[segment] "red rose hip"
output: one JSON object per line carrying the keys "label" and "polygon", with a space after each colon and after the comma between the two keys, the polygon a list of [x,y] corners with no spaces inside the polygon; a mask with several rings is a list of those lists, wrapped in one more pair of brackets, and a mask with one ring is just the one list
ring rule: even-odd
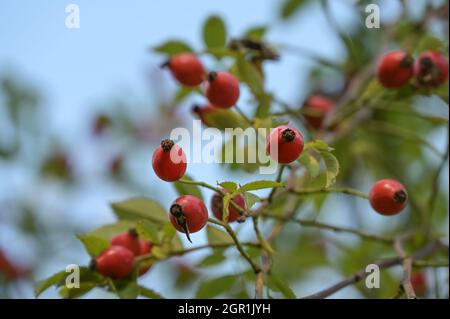
{"label": "red rose hip", "polygon": [[385,54],[381,58],[378,63],[376,73],[378,80],[384,87],[389,88],[397,88],[407,84],[409,80],[413,77],[413,65],[414,61],[412,57],[403,51],[397,50]]}
{"label": "red rose hip", "polygon": [[133,252],[134,255],[137,256],[141,253],[141,248],[139,240],[140,240],[138,234],[134,228],[133,228],[128,231],[117,235],[111,239],[110,244],[116,246],[120,246],[128,249]]}
{"label": "red rose hip", "polygon": [[309,98],[306,102],[304,108],[312,114],[307,114],[304,116],[308,123],[315,129],[320,129],[322,126],[323,120],[326,114],[331,111],[334,106],[334,102],[330,99],[324,96],[314,95]]}
{"label": "red rose hip", "polygon": [[440,52],[436,51],[424,51],[416,60],[414,66],[414,74],[416,78],[419,85],[426,87],[437,87],[442,84],[446,82],[448,78],[449,67],[448,60]]}
{"label": "red rose hip", "polygon": [[200,85],[203,81],[205,77],[206,73],[204,68],[201,62],[197,57],[197,56],[191,53],[182,53],[174,56],[163,66],[168,66],[171,71],[173,75],[182,85],[189,86],[195,86]]}
{"label": "red rose hip", "polygon": [[187,163],[185,154],[181,148],[171,140],[167,139],[162,141],[160,146],[154,151],[152,161],[153,168],[156,175],[161,179],[168,182],[172,182],[178,180],[183,177],[186,171],[187,167]]}
{"label": "red rose hip", "polygon": [[[215,193],[211,200],[211,209],[214,215],[218,220],[223,221],[223,215],[224,211],[223,206],[223,198],[219,193]],[[230,203],[229,210],[228,222],[233,222],[239,219],[241,215]],[[240,207],[245,210],[246,207],[244,197],[240,194],[234,196],[232,200]],[[230,192],[225,189],[222,189],[223,192],[228,193]]]}
{"label": "red rose hip", "polygon": [[239,98],[240,93],[239,82],[233,75],[227,72],[211,72],[208,76],[208,82],[206,86],[205,92],[208,99],[211,104],[216,107],[223,108],[230,108],[235,105]]}
{"label": "red rose hip", "polygon": [[133,252],[126,248],[119,246],[112,246],[107,249],[99,256],[91,262],[91,267],[104,276],[109,277],[115,279],[122,279],[128,277],[132,273],[134,265],[134,256]]}
{"label": "red rose hip", "polygon": [[371,189],[369,195],[369,200],[372,207],[375,211],[382,215],[393,215],[397,214],[403,210],[407,204],[408,195],[404,186],[399,182],[395,180],[391,179],[383,179],[374,184]]}
{"label": "red rose hip", "polygon": [[295,128],[286,125],[282,125],[272,130],[267,140],[266,145],[266,150],[272,159],[282,164],[286,164],[290,163],[294,161],[299,157],[302,152],[304,147],[304,143],[302,134]]}
{"label": "red rose hip", "polygon": [[203,201],[196,197],[191,195],[182,195],[176,199],[170,208],[169,218],[173,226],[180,232],[185,233],[189,241],[191,241],[189,234],[194,233],[202,229],[206,225],[208,218],[208,214],[207,209]]}
{"label": "red rose hip", "polygon": [[[145,255],[150,253],[153,247],[153,245],[152,243],[142,239],[139,239],[140,253],[135,256],[140,256]],[[141,266],[139,272],[139,276],[141,276],[145,274],[151,267],[151,265],[143,265],[145,266]]]}

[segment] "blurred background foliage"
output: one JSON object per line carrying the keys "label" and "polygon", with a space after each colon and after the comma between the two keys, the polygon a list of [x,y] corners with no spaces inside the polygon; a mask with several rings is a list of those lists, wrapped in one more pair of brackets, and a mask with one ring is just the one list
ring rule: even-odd
{"label": "blurred background foliage", "polygon": [[[382,9],[382,28],[372,29],[364,28],[365,6],[373,1],[325,1],[284,0],[271,3],[277,15],[265,24],[251,26],[240,33],[227,33],[227,16],[212,16],[202,28],[207,53],[218,59],[206,58],[211,68],[230,68],[245,85],[240,107],[248,117],[257,117],[261,127],[290,122],[300,128],[307,140],[319,138],[329,141],[339,162],[337,185],[345,185],[366,192],[374,181],[383,178],[396,178],[406,185],[411,203],[405,212],[388,220],[374,214],[364,201],[340,194],[302,196],[292,204],[297,216],[357,228],[373,233],[390,236],[417,227],[421,230],[407,248],[413,252],[433,238],[441,238],[448,242],[448,133],[448,83],[433,91],[418,90],[414,85],[391,91],[383,90],[373,78],[375,63],[381,53],[394,48],[402,48],[414,55],[427,49],[440,49],[448,56],[448,1],[420,1],[420,8],[407,1],[400,1],[393,7],[385,1],[375,1]],[[86,264],[89,259],[73,235],[116,221],[106,203],[143,194],[158,200],[166,208],[176,192],[193,192],[185,189],[170,189],[151,175],[150,156],[155,145],[175,127],[188,126],[194,115],[188,112],[193,102],[203,101],[198,91],[174,88],[162,70],[152,68],[145,80],[145,87],[153,93],[140,100],[114,92],[90,108],[88,119],[78,126],[73,139],[64,138],[66,131],[53,129],[49,123],[54,109],[49,108],[46,94],[24,76],[0,68],[0,298],[32,297],[32,283],[73,263]],[[368,263],[396,256],[391,244],[363,239],[353,235],[325,231],[292,223],[274,240],[273,270],[268,282],[268,295],[274,298],[300,296],[315,292],[359,270]],[[194,296],[200,298],[222,297],[253,298],[255,275],[247,269],[234,248],[205,251],[171,259],[156,264],[142,282],[167,297]],[[323,40],[318,38],[315,46],[305,46],[297,40],[279,43],[276,36],[270,36],[272,28],[281,30],[310,13],[321,16],[317,23],[326,23],[337,40],[336,51],[345,53],[324,56],[316,51]],[[310,94],[323,94],[340,101],[349,92],[347,103],[339,110],[341,117],[325,131],[314,131],[304,125],[302,105]],[[257,165],[245,163],[206,169],[193,165],[191,177],[200,181],[210,173],[209,182],[231,180],[242,183],[255,179]],[[397,267],[382,272],[381,288],[370,290],[359,284],[339,292],[335,297],[354,298],[390,298],[396,295],[401,277],[401,268]],[[299,76],[305,84],[280,98],[277,86],[267,84],[278,63],[290,55],[305,58],[310,62],[306,67],[295,69],[276,78],[278,83],[295,81]],[[448,299],[448,268],[425,268],[428,285],[423,297]],[[240,114],[231,111],[214,119],[216,127],[227,127],[237,122],[246,125]],[[182,39],[161,44],[155,51],[167,54],[192,47]],[[240,47],[242,38],[248,38],[268,45],[262,50],[253,51]],[[309,171],[298,184],[322,187],[324,175],[311,176]],[[281,216],[290,195],[283,195],[275,200],[271,214]],[[233,226],[243,240],[252,239],[251,224]],[[339,5],[343,6],[354,23],[342,25]],[[94,288],[86,297],[112,297],[109,293]],[[265,219],[261,230],[266,234],[273,225],[273,219]],[[248,252],[255,260],[259,260],[260,250],[249,247]],[[269,109],[289,116],[268,117]],[[385,8],[397,13],[383,19]],[[55,297],[55,291],[48,291],[42,296]],[[429,257],[440,259],[449,258],[443,254]],[[211,193],[201,191],[207,202]],[[206,241],[199,234],[195,242]],[[162,57],[155,54],[155,60],[162,62]]]}

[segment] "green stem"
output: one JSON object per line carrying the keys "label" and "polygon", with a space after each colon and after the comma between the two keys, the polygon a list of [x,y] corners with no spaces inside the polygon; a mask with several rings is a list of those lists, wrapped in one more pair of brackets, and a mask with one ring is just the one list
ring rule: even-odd
{"label": "green stem", "polygon": [[348,188],[319,188],[317,189],[310,189],[292,190],[288,190],[290,193],[298,195],[308,195],[326,193],[342,193],[344,194],[356,196],[364,199],[368,199],[368,195],[364,193],[354,189]]}

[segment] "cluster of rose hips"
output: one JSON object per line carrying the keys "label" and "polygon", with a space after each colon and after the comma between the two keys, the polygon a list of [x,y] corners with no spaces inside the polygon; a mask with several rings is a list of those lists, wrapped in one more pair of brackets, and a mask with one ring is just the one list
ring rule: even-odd
{"label": "cluster of rose hips", "polygon": [[418,86],[426,88],[435,88],[445,83],[448,79],[449,65],[447,59],[440,52],[432,50],[424,51],[414,60],[412,56],[405,52],[400,50],[396,50],[388,53],[382,56],[378,63],[377,70],[377,78],[382,85],[387,88],[398,88],[407,84],[414,77]]}
{"label": "cluster of rose hips", "polygon": [[[104,251],[97,257],[91,261],[90,267],[104,276],[116,279],[122,279],[128,277],[133,272],[135,265],[135,258],[139,256],[145,255],[151,252],[153,245],[151,242],[141,239],[135,229],[130,229],[129,231],[119,234],[112,238],[110,242],[111,246]],[[144,274],[149,270],[150,266],[140,266],[139,273],[140,276]]]}
{"label": "cluster of rose hips", "polygon": [[[198,86],[206,81],[205,94],[209,102],[205,107],[197,107],[196,112],[205,123],[204,115],[219,108],[231,108],[239,98],[239,81],[229,72],[207,72],[198,58],[192,53],[183,53],[174,56],[165,64],[180,83],[186,86]],[[433,51],[423,52],[415,62],[403,51],[394,51],[382,57],[377,70],[377,76],[382,85],[390,88],[399,87],[405,84],[415,75],[418,83],[423,86],[434,87],[445,82],[448,76],[448,63],[440,53]],[[135,230],[115,236],[111,241],[112,246],[106,250],[92,262],[92,267],[102,274],[115,279],[125,278],[131,274],[135,265],[134,258],[151,252],[152,244],[139,238]],[[201,199],[191,195],[182,195],[173,202],[169,210],[169,219],[176,230],[185,234],[190,242],[190,233],[199,232],[208,222],[208,209]],[[289,164],[298,159],[304,148],[303,136],[295,127],[282,125],[271,131],[266,142],[266,150],[270,158],[281,164]],[[187,163],[185,154],[181,147],[169,139],[164,139],[153,154],[152,163],[155,174],[161,179],[168,182],[178,181],[184,176],[187,169]],[[405,208],[408,197],[405,187],[398,181],[391,179],[383,179],[374,184],[369,193],[369,201],[374,211],[387,216],[397,214]],[[324,116],[334,107],[334,102],[323,96],[316,95],[310,97],[305,104],[306,109],[314,114],[304,116],[311,128],[318,129],[322,127]],[[224,209],[222,195],[230,191],[221,188],[222,194],[215,193],[211,200],[211,209],[216,219],[223,220]],[[240,212],[230,204],[228,222],[244,220]],[[247,209],[243,195],[237,194],[231,200],[243,210]],[[150,267],[139,269],[139,275],[144,274]],[[272,144],[276,144],[275,151],[273,152]]]}

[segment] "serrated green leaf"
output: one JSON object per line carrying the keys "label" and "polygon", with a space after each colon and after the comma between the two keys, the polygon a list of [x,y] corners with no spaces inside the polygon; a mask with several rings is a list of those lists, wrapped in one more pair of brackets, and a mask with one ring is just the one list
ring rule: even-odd
{"label": "serrated green leaf", "polygon": [[279,276],[275,274],[272,272],[269,276],[268,280],[268,284],[269,288],[275,291],[278,291],[283,294],[286,298],[291,299],[295,299],[296,297],[295,293],[292,290],[289,286],[287,282]]}
{"label": "serrated green leaf", "polygon": [[[178,181],[172,183],[176,190],[179,195],[192,195],[202,200],[203,200],[203,196],[202,193],[197,185],[191,184],[182,183]],[[192,179],[188,175],[184,175],[183,178],[185,180],[192,181]]]}
{"label": "serrated green leaf", "polygon": [[176,54],[187,52],[193,52],[193,50],[189,45],[182,41],[178,40],[169,40],[153,48],[153,51],[160,53],[166,54],[170,56],[172,56]]}
{"label": "serrated green leaf", "polygon": [[237,191],[238,187],[237,183],[229,181],[226,181],[224,182],[219,183],[219,187],[220,186],[225,189],[231,192]]}
{"label": "serrated green leaf", "polygon": [[207,48],[211,48],[224,47],[226,43],[226,29],[225,24],[222,19],[218,16],[212,16],[208,18],[203,27],[203,39],[205,44]]}
{"label": "serrated green leaf", "polygon": [[149,241],[153,243],[158,244],[160,243],[160,241],[158,233],[158,227],[153,223],[147,220],[143,220],[136,223],[136,229],[140,237],[145,240]]}
{"label": "serrated green leaf", "polygon": [[229,291],[231,287],[236,283],[237,276],[233,275],[228,275],[220,277],[214,279],[202,282],[199,287],[195,298],[205,299],[203,298],[213,298],[221,294]]}
{"label": "serrated green leaf", "polygon": [[248,183],[240,187],[241,192],[258,190],[263,189],[269,188],[280,187],[283,185],[279,182],[268,180],[258,180],[260,181],[256,181]]}
{"label": "serrated green leaf", "polygon": [[131,199],[116,203],[112,203],[111,206],[116,216],[121,220],[129,220],[133,221],[147,219],[156,223],[165,223],[167,220],[167,214],[164,208],[157,202],[147,198],[141,197],[131,198]]}
{"label": "serrated green leaf", "polygon": [[209,225],[207,227],[207,237],[209,245],[233,243],[233,241],[229,234],[222,230],[216,227]]}
{"label": "serrated green leaf", "polygon": [[86,234],[80,234],[82,235],[77,235],[77,237],[83,244],[86,250],[89,254],[91,257],[95,257],[102,253],[105,250],[110,246],[109,241],[104,238],[90,235]]}
{"label": "serrated green leaf", "polygon": [[326,175],[327,179],[325,187],[329,187],[335,183],[337,175],[339,174],[339,163],[337,159],[332,153],[328,152],[321,152],[322,160],[323,158],[326,168]]}
{"label": "serrated green leaf", "polygon": [[247,84],[251,91],[255,96],[260,96],[264,93],[263,86],[263,79],[261,74],[255,66],[251,63],[247,61],[243,55],[240,55],[236,60],[236,66],[238,70],[240,79]]}

